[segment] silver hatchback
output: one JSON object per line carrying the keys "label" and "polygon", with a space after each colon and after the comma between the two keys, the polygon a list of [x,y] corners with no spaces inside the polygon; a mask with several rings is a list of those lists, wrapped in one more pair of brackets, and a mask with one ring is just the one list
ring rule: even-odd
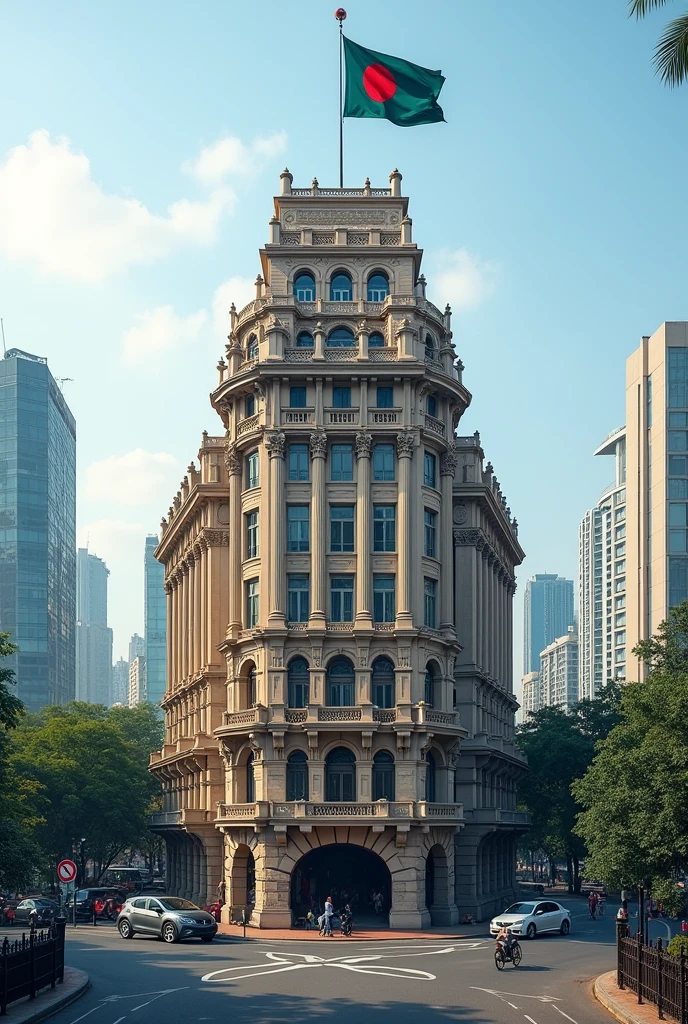
{"label": "silver hatchback", "polygon": [[166,943],[173,943],[185,938],[198,937],[205,942],[212,942],[217,932],[217,923],[214,917],[185,899],[167,896],[158,897],[132,897],[127,900],[118,917],[117,924],[120,935],[127,940],[138,934],[147,934],[162,938]]}

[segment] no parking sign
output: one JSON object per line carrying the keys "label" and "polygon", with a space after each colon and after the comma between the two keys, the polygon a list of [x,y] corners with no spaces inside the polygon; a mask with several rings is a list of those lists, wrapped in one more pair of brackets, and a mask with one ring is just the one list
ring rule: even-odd
{"label": "no parking sign", "polygon": [[66,859],[58,863],[57,872],[58,880],[62,883],[69,883],[73,882],[76,876],[77,870],[76,864],[72,860]]}

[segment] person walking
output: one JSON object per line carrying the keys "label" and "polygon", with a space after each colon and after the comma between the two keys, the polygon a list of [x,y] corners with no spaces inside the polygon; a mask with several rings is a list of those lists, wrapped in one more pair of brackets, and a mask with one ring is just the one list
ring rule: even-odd
{"label": "person walking", "polygon": [[328,895],[325,903],[324,914],[324,927],[323,932],[325,937],[332,937],[332,918],[334,914],[334,907],[332,901],[332,897]]}

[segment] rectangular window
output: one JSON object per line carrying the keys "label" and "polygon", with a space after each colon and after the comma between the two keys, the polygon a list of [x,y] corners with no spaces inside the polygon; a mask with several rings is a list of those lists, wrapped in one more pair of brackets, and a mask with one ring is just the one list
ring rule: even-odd
{"label": "rectangular window", "polygon": [[259,453],[255,451],[249,454],[246,459],[246,485],[247,489],[255,488],[259,486]]}
{"label": "rectangular window", "polygon": [[377,386],[377,408],[392,408],[394,403],[394,390],[392,386]]}
{"label": "rectangular window", "polygon": [[622,525],[615,528],[615,540],[620,540],[626,537],[626,526]]}
{"label": "rectangular window", "polygon": [[375,622],[394,622],[396,615],[395,586],[395,577],[391,575],[374,575],[373,584],[373,609]]}
{"label": "rectangular window", "polygon": [[617,522],[624,521],[626,517],[626,513],[625,508],[615,509],[614,517],[614,521]]}
{"label": "rectangular window", "polygon": [[375,505],[373,529],[374,539],[374,552],[392,552],[396,550],[396,505]]}
{"label": "rectangular window", "polygon": [[309,454],[308,445],[304,444],[291,444],[288,449],[288,479],[291,481],[308,481],[309,477]]}
{"label": "rectangular window", "polygon": [[354,576],[349,575],[345,576],[332,576],[330,582],[330,617],[333,622],[353,622],[353,616]]}
{"label": "rectangular window", "polygon": [[287,552],[309,552],[309,505],[289,505],[287,509]]}
{"label": "rectangular window", "polygon": [[671,409],[688,409],[688,349],[684,347],[669,347],[667,351],[668,400],[666,405]]}
{"label": "rectangular window", "polygon": [[614,562],[614,575],[618,576],[620,572],[626,572],[626,559],[622,558],[620,562]]}
{"label": "rectangular window", "polygon": [[258,522],[258,518],[259,514],[257,510],[246,514],[247,536],[246,557],[250,559],[258,556],[258,533],[259,529]]}
{"label": "rectangular window", "polygon": [[247,628],[254,628],[258,625],[259,615],[259,579],[255,578],[247,581],[245,585],[246,589],[246,616]]}
{"label": "rectangular window", "polygon": [[292,386],[290,389],[290,408],[305,408],[307,403],[307,389],[303,386]]}
{"label": "rectangular window", "polygon": [[688,531],[681,529],[669,529],[669,552],[674,553],[688,553],[688,546],[687,542],[688,538]]}
{"label": "rectangular window", "polygon": [[335,482],[339,481],[344,482],[348,482],[353,480],[353,449],[352,445],[346,444],[333,444],[331,448],[331,480]]}
{"label": "rectangular window", "polygon": [[668,427],[688,427],[688,412],[668,412]]}
{"label": "rectangular window", "polygon": [[255,397],[252,395],[248,395],[244,400],[244,411],[245,417],[249,417],[255,415]]}
{"label": "rectangular window", "polygon": [[617,593],[625,591],[626,588],[625,577],[624,578],[615,580],[614,583],[614,592]]}
{"label": "rectangular window", "polygon": [[688,480],[684,479],[670,479],[668,481],[668,499],[688,499]]}
{"label": "rectangular window", "polygon": [[426,451],[424,454],[424,479],[423,481],[425,486],[435,488],[436,484],[436,456],[433,454]]}
{"label": "rectangular window", "polygon": [[437,596],[437,580],[425,577],[424,582],[424,624],[428,627],[433,629],[437,628],[436,624],[437,618],[436,614]]}
{"label": "rectangular window", "polygon": [[437,399],[435,395],[429,395],[426,401],[426,413],[434,417],[437,417]]}
{"label": "rectangular window", "polygon": [[351,387],[333,387],[333,408],[351,408]]}
{"label": "rectangular window", "polygon": [[391,444],[376,444],[373,449],[373,480],[378,482],[385,481],[394,481],[395,477],[395,461],[394,446]]}
{"label": "rectangular window", "polygon": [[625,649],[619,649],[615,651],[615,662],[617,663],[621,662],[621,663],[625,662]]}
{"label": "rectangular window", "polygon": [[625,556],[625,542],[616,544],[615,550],[615,557],[621,557]]}
{"label": "rectangular window", "polygon": [[425,508],[424,513],[424,555],[433,558],[437,558],[437,543],[436,539],[437,533],[437,513]]}
{"label": "rectangular window", "polygon": [[307,622],[309,618],[310,606],[309,575],[305,574],[287,574],[287,617],[290,622]]}
{"label": "rectangular window", "polygon": [[626,634],[625,630],[619,630],[615,632],[614,640],[615,646],[625,645],[626,641]]}
{"label": "rectangular window", "polygon": [[647,426],[648,428],[652,426],[652,377],[650,374],[647,379],[646,397],[647,417]]}
{"label": "rectangular window", "polygon": [[668,508],[668,522],[669,526],[682,527],[688,526],[688,504],[684,503],[670,502]]}
{"label": "rectangular window", "polygon": [[688,450],[688,432],[680,430],[668,430],[668,451],[684,451]]}
{"label": "rectangular window", "polygon": [[354,551],[354,506],[338,506],[330,505],[330,550],[334,553],[349,553]]}
{"label": "rectangular window", "polygon": [[620,597],[616,597],[614,604],[616,609],[620,609],[625,608],[626,604],[626,599],[624,595]]}
{"label": "rectangular window", "polygon": [[626,612],[622,612],[615,615],[615,627],[620,627],[626,625]]}
{"label": "rectangular window", "polygon": [[684,456],[674,456],[670,455],[668,458],[668,472],[669,476],[686,476],[687,474],[688,459]]}
{"label": "rectangular window", "polygon": [[670,607],[674,607],[688,598],[688,559],[679,557],[669,557],[669,603]]}

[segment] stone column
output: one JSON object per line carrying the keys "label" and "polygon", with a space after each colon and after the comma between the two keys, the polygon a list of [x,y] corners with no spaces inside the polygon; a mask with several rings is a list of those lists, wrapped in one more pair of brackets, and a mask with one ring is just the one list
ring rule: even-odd
{"label": "stone column", "polygon": [[234,445],[228,445],[225,454],[225,463],[229,476],[229,513],[230,523],[229,530],[231,546],[237,555],[229,559],[229,579],[228,583],[229,599],[229,620],[227,635],[229,639],[237,639],[242,626],[242,593],[241,560],[240,554],[242,539],[241,527],[242,523],[241,500],[241,479],[242,463]]}
{"label": "stone column", "polygon": [[505,687],[508,693],[513,693],[513,680],[512,676],[513,670],[513,597],[515,590],[515,582],[511,577],[508,584],[506,602],[507,600],[507,676],[505,682]]}
{"label": "stone column", "polygon": [[210,637],[211,633],[208,611],[208,559],[207,554],[208,546],[205,538],[201,537],[199,545],[201,570],[200,587],[200,606],[201,666],[207,666],[212,660],[212,654],[209,654]]}
{"label": "stone column", "polygon": [[413,622],[411,595],[411,572],[410,557],[412,548],[411,495],[411,465],[415,439],[412,431],[402,431],[397,436],[398,478],[398,492],[397,515],[398,524],[397,547],[397,596],[396,629],[413,629]]}
{"label": "stone column", "polygon": [[194,569],[194,612],[193,629],[194,651],[194,668],[197,675],[200,671],[204,661],[203,654],[204,625],[201,608],[203,588],[202,579],[203,553],[200,544],[195,544],[194,549],[195,564]]}
{"label": "stone column", "polygon": [[311,606],[309,627],[325,629],[326,625],[325,582],[327,517],[325,469],[327,450],[327,438],[324,431],[319,430],[310,434],[310,449],[312,461],[312,494],[310,532],[311,558]]}
{"label": "stone column", "polygon": [[189,552],[187,559],[188,572],[187,577],[187,645],[188,655],[187,676],[193,676],[196,672],[195,649],[196,645],[195,640],[195,622],[194,618],[195,610],[195,559],[193,553]]}
{"label": "stone column", "polygon": [[372,438],[369,433],[361,431],[356,436],[355,447],[357,463],[356,542],[356,606],[355,625],[359,628],[369,629],[373,627],[370,601],[371,585],[370,575],[371,551],[370,531],[371,525],[371,510],[370,487]]}
{"label": "stone column", "polygon": [[172,574],[166,583],[167,603],[167,682],[167,690],[172,692],[176,682],[176,649],[175,604],[176,582]]}
{"label": "stone column", "polygon": [[489,578],[490,574],[489,561],[489,552],[486,546],[482,551],[482,592],[481,596],[482,614],[481,632],[482,642],[481,646],[482,654],[481,664],[484,672],[489,676],[489,656],[490,634],[489,611]]}
{"label": "stone column", "polygon": [[269,563],[270,567],[269,578],[269,605],[268,624],[274,627],[285,628],[285,581],[284,563],[285,547],[284,466],[286,440],[284,432],[274,430],[266,434],[265,446],[269,454],[270,466],[270,541]]}
{"label": "stone column", "polygon": [[180,578],[179,594],[180,614],[180,643],[181,647],[180,656],[180,679],[185,679],[188,675],[188,667],[189,663],[188,652],[188,568],[187,562],[183,561],[179,564]]}
{"label": "stone column", "polygon": [[453,502],[452,491],[455,471],[458,460],[455,452],[452,448],[440,458],[440,468],[442,504],[440,516],[441,534],[440,540],[441,580],[440,629],[456,636],[453,596],[454,573],[453,526]]}

